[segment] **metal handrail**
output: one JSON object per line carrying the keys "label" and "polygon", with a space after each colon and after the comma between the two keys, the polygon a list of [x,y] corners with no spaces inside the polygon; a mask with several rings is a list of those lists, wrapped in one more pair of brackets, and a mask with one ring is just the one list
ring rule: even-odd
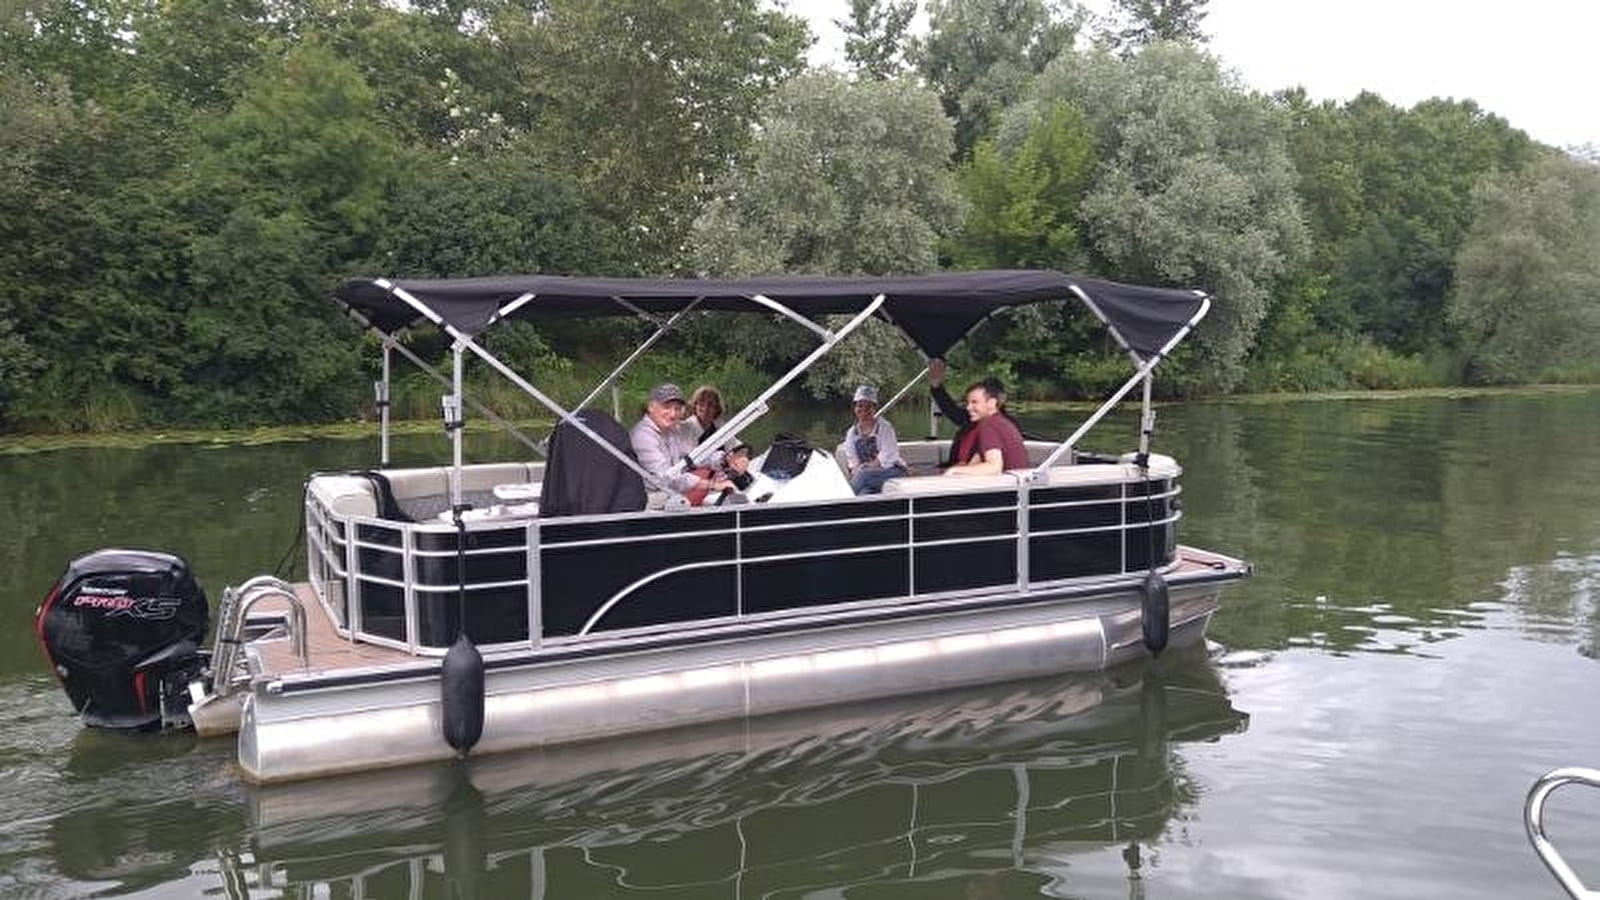
{"label": "metal handrail", "polygon": [[275,597],[287,600],[289,607],[288,628],[292,649],[302,668],[309,668],[309,650],[306,613],[302,601],[288,582],[271,575],[259,575],[238,586],[225,588],[221,605],[223,612],[219,627],[216,653],[213,660],[212,693],[218,696],[225,696],[231,693],[235,685],[234,675],[244,628],[250,609],[263,598]]}
{"label": "metal handrail", "polygon": [[[306,501],[314,520],[347,525],[343,539],[330,527],[315,529],[319,536],[307,540],[314,552],[329,561],[332,577],[343,584],[348,597],[360,596],[359,583],[378,584],[398,589],[434,593],[459,590],[457,584],[427,586],[409,583],[409,574],[396,580],[372,574],[363,567],[353,570],[341,569],[339,562],[349,554],[331,546],[348,547],[400,557],[431,558],[454,557],[456,550],[418,551],[407,533],[454,534],[452,527],[430,523],[405,523],[379,519],[373,516],[332,514],[315,495],[308,492]],[[1175,509],[1156,519],[1030,531],[1030,536],[1042,538],[1130,531],[1151,527],[1164,528],[1182,520],[1182,513]],[[918,520],[957,517],[971,514],[971,509],[923,511],[890,514],[864,506],[856,516],[832,521],[831,525],[897,521],[910,516]],[[1122,507],[1136,500],[1142,504],[1145,497],[1123,494],[1086,500],[1030,503],[1030,508],[1042,511],[1067,508]],[[703,537],[740,533],[777,532],[815,528],[816,522],[802,521],[776,524],[697,530],[693,534]],[[374,635],[346,621],[336,629],[343,635],[416,652],[414,644]],[[976,541],[1019,540],[1020,531],[977,539],[963,537],[939,541],[917,541],[921,549]],[[475,548],[466,551],[469,556],[495,556],[526,553],[526,544]],[[541,538],[540,546],[555,549],[612,544],[613,538],[584,539],[548,542]],[[530,584],[527,578],[469,584],[467,591],[498,589]],[[377,542],[361,536],[363,529],[376,528],[402,536],[391,542]],[[1161,501],[1180,496],[1183,490],[1174,472],[1170,489],[1150,494],[1150,499]],[[803,556],[769,555],[725,561],[729,565],[776,561]],[[1005,513],[1023,508],[1015,497],[1007,504],[982,509],[987,513]],[[531,632],[527,638],[504,643],[519,646],[544,636]],[[1054,584],[1058,579],[1035,580],[1026,582],[1031,588]],[[1095,485],[1127,487],[1131,483],[1120,479]],[[326,586],[313,581],[319,596],[327,603]],[[406,634],[414,633],[416,622],[407,618]],[[1081,485],[1058,485],[1051,488],[1070,489]],[[867,549],[886,549],[888,544]]]}
{"label": "metal handrail", "polygon": [[1543,816],[1546,799],[1558,788],[1571,784],[1577,784],[1600,788],[1600,769],[1576,767],[1554,769],[1537,780],[1530,790],[1525,803],[1524,822],[1529,839],[1539,857],[1561,885],[1574,900],[1600,900],[1600,891],[1587,889],[1577,874],[1567,863],[1544,832]]}

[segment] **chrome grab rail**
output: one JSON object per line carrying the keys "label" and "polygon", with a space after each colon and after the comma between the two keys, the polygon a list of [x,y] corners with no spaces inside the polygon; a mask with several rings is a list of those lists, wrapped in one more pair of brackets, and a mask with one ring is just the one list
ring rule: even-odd
{"label": "chrome grab rail", "polygon": [[225,696],[231,693],[237,682],[235,675],[244,627],[250,610],[260,600],[270,597],[285,599],[289,606],[289,634],[293,651],[302,668],[309,668],[309,650],[306,613],[302,602],[289,583],[272,575],[259,575],[236,587],[230,586],[224,589],[217,639],[217,649],[213,658],[212,693],[218,696]]}
{"label": "chrome grab rail", "polygon": [[1538,779],[1530,790],[1525,803],[1524,822],[1529,839],[1541,860],[1574,900],[1600,900],[1600,891],[1587,889],[1582,881],[1545,835],[1543,821],[1544,805],[1550,794],[1559,788],[1569,784],[1580,784],[1600,789],[1600,769],[1577,767],[1555,769]]}

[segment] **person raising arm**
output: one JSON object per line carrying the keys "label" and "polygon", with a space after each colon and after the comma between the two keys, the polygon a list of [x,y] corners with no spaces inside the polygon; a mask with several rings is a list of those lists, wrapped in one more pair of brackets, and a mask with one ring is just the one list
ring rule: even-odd
{"label": "person raising arm", "polygon": [[966,393],[966,412],[971,421],[970,427],[958,435],[953,455],[954,461],[943,473],[948,476],[966,476],[999,474],[1007,470],[1028,467],[1028,456],[1022,435],[1016,424],[1001,411],[1002,394],[988,381],[971,384]]}

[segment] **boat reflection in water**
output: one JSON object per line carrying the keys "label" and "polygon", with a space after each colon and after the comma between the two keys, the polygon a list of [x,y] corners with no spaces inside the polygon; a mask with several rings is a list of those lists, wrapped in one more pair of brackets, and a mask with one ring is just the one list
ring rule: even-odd
{"label": "boat reflection in water", "polygon": [[409,897],[766,897],[870,885],[890,895],[979,895],[1060,880],[1068,857],[1120,849],[1122,876],[1137,890],[1143,845],[1157,840],[1196,793],[1171,745],[1243,731],[1248,716],[1234,709],[1210,661],[1198,649],[1102,673],[846,707],[603,744],[474,759],[460,766],[437,766],[250,789],[250,853],[223,861],[228,891],[280,891],[289,896]]}

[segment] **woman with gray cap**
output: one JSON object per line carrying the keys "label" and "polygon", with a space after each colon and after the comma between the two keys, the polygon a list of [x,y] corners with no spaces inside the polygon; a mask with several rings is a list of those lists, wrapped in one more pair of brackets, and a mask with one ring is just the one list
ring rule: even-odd
{"label": "woman with gray cap", "polygon": [[847,431],[842,446],[852,489],[858,495],[879,493],[888,479],[906,476],[907,468],[898,450],[897,438],[890,421],[877,416],[878,393],[875,387],[861,384],[853,393],[852,408],[856,421]]}

